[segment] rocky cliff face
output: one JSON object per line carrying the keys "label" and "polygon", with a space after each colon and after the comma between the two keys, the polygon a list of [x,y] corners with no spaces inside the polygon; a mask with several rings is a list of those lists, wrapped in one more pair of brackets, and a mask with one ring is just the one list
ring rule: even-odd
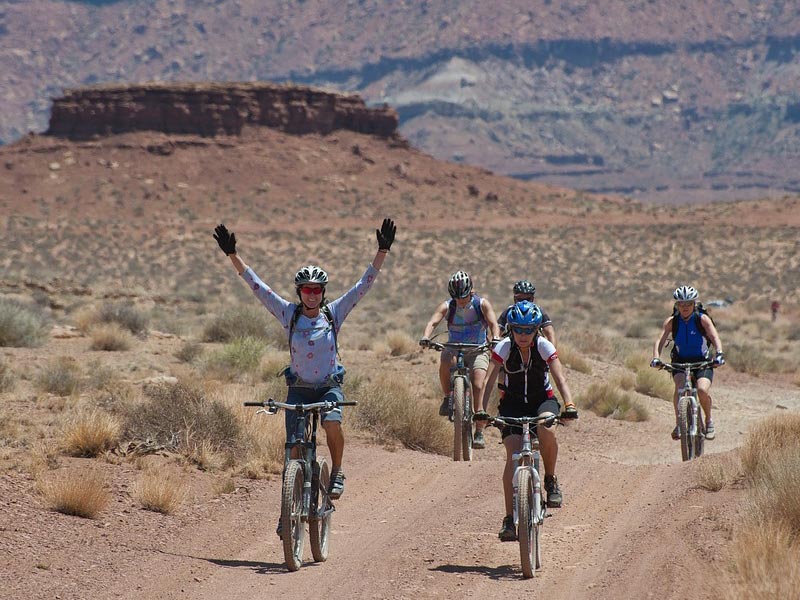
{"label": "rocky cliff face", "polygon": [[175,134],[222,135],[239,135],[247,126],[265,126],[294,134],[320,133],[325,134],[341,129],[384,137],[391,137],[397,131],[398,115],[392,108],[368,108],[359,96],[330,93],[306,87],[277,85],[262,83],[233,83],[229,84],[156,84],[88,87],[68,90],[63,97],[54,99],[50,122],[46,134],[73,139],[85,139],[95,136],[147,130]]}

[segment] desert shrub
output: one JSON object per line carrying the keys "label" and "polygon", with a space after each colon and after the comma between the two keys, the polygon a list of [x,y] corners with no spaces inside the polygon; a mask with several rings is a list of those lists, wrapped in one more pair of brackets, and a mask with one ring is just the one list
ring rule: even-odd
{"label": "desert shrub", "polygon": [[103,476],[97,471],[71,471],[51,474],[39,482],[39,490],[48,505],[51,509],[61,513],[86,518],[95,518],[108,504],[111,499]]}
{"label": "desert shrub", "polygon": [[731,577],[726,578],[725,588],[722,595],[732,600],[772,600],[776,598],[795,598],[800,587],[800,562],[796,559],[800,551],[800,543],[794,530],[780,521],[764,521],[751,519],[746,521],[735,531],[732,547],[733,564]]}
{"label": "desert shrub", "polygon": [[734,458],[729,455],[708,455],[701,457],[698,461],[698,483],[700,487],[709,491],[719,491],[724,487],[733,483],[739,479],[740,475],[740,463],[738,458]]}
{"label": "desert shrub", "polygon": [[674,384],[670,376],[664,372],[647,367],[639,369],[636,373],[635,386],[635,390],[640,393],[653,397],[669,401],[673,400],[674,388]]}
{"label": "desert shrub", "polygon": [[186,494],[186,486],[183,480],[174,473],[167,471],[159,471],[154,468],[149,468],[142,472],[134,487],[133,495],[143,509],[170,515],[178,510]]}
{"label": "desert shrub", "polygon": [[267,351],[262,358],[260,363],[261,375],[261,380],[266,381],[281,377],[281,372],[288,365],[289,358],[285,352],[281,351]]}
{"label": "desert shrub", "polygon": [[575,351],[572,346],[568,344],[560,343],[558,349],[558,356],[560,360],[566,367],[579,372],[587,374],[591,374],[592,368],[588,361]]}
{"label": "desert shrub", "polygon": [[11,391],[15,385],[15,376],[13,371],[9,365],[2,359],[0,359],[0,393]]}
{"label": "desert shrub", "polygon": [[0,299],[0,347],[37,347],[45,342],[51,329],[51,324],[40,311],[22,305],[7,299]]}
{"label": "desert shrub", "polygon": [[766,466],[771,463],[776,455],[787,453],[800,453],[800,415],[795,413],[787,413],[783,413],[769,416],[752,426],[746,437],[741,450],[741,459],[744,473],[752,482]]}
{"label": "desert shrub", "polygon": [[276,326],[281,327],[271,314],[262,307],[254,306],[239,306],[227,309],[216,315],[205,326],[202,338],[204,342],[230,342],[237,339],[250,338],[271,342],[288,347],[284,340],[285,334],[281,328],[279,337]]}
{"label": "desert shrub", "polygon": [[786,339],[793,341],[800,341],[800,323],[791,323],[786,329],[785,335]]}
{"label": "desert shrub", "polygon": [[132,344],[132,338],[129,332],[117,323],[106,323],[93,326],[90,330],[90,339],[91,337],[90,349],[98,351],[122,351],[129,350]]}
{"label": "desert shrub", "polygon": [[649,367],[649,364],[652,358],[652,353],[645,351],[640,351],[626,356],[624,363],[625,367],[635,372]]}
{"label": "desert shrub", "polygon": [[388,332],[385,337],[386,343],[389,349],[391,356],[399,356],[409,354],[417,351],[419,347],[416,341],[408,334],[404,331],[400,330],[393,330]]}
{"label": "desert shrub", "polygon": [[117,443],[121,430],[120,420],[112,415],[98,410],[91,410],[79,414],[68,421],[64,426],[62,440],[62,447],[66,453],[75,456],[94,457],[111,448]]}
{"label": "desert shrub", "polygon": [[600,416],[619,420],[636,421],[643,421],[649,419],[648,411],[629,394],[619,388],[607,383],[592,383],[586,391],[577,398],[576,403],[583,408],[588,409]]}
{"label": "desert shrub", "polygon": [[746,345],[734,344],[728,344],[725,348],[725,357],[728,364],[738,371],[754,375],[779,372],[782,370],[780,360],[774,357],[770,357],[759,348],[751,344]]}
{"label": "desert shrub", "polygon": [[636,378],[634,374],[626,372],[624,372],[617,377],[616,380],[617,385],[622,389],[628,391],[633,390],[636,383]]}
{"label": "desert shrub", "polygon": [[244,400],[263,399],[267,397],[284,400],[286,387],[282,380],[272,379],[266,386],[255,394],[248,394],[229,392],[227,396],[229,402],[237,407],[235,413],[247,440],[245,462],[241,471],[249,478],[254,479],[261,478],[264,474],[279,473],[283,467],[285,437],[284,418],[268,417],[262,414],[257,414],[255,409],[241,406]]}
{"label": "desert shrub", "polygon": [[164,383],[148,386],[145,390],[146,397],[143,402],[128,409],[125,414],[122,438],[130,440],[149,440],[172,449],[195,461],[201,460],[210,464],[213,460],[208,458],[208,452],[218,453],[230,458],[241,452],[245,442],[240,423],[232,409],[222,401],[209,398],[204,390],[197,384],[187,381],[178,381],[178,383]]}
{"label": "desert shrub", "polygon": [[800,532],[800,455],[796,448],[790,452],[775,453],[769,462],[763,465],[756,475],[751,493],[757,512],[764,518],[783,522],[795,532]]}
{"label": "desert shrub", "polygon": [[653,323],[648,320],[638,320],[629,323],[624,333],[625,337],[638,339],[649,338],[655,334],[655,329]]}
{"label": "desert shrub", "polygon": [[68,396],[78,391],[81,385],[81,370],[77,362],[72,357],[57,357],[46,364],[39,373],[36,379],[36,382],[40,390],[60,396]]}
{"label": "desert shrub", "polygon": [[203,347],[200,343],[193,341],[186,341],[176,353],[175,356],[181,361],[185,363],[192,363],[201,357],[204,351]]}
{"label": "desert shrub", "polygon": [[115,323],[131,332],[132,334],[137,335],[145,333],[148,325],[146,315],[128,303],[105,303],[97,310],[97,318],[99,323]]}
{"label": "desert shrub", "polygon": [[263,341],[255,338],[241,338],[228,343],[222,348],[212,353],[206,358],[205,365],[206,372],[211,376],[226,381],[238,381],[246,379],[257,371],[266,348]]}
{"label": "desert shrub", "polygon": [[353,410],[355,426],[375,433],[382,438],[397,440],[410,449],[440,454],[448,454],[452,449],[452,428],[448,421],[438,416],[437,406],[421,402],[414,396],[404,380],[383,374],[377,381],[360,385],[357,389],[349,393],[347,397],[358,401],[359,405]]}

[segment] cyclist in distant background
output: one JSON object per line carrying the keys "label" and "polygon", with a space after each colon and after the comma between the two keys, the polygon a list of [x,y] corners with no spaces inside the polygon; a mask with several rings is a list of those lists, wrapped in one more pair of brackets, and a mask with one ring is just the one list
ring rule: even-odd
{"label": "cyclist in distant background", "polygon": [[[725,361],[720,338],[713,321],[698,302],[699,294],[694,287],[685,285],[674,289],[675,312],[664,321],[661,334],[655,342],[651,367],[661,368],[660,354],[668,338],[672,337],[674,345],[671,355],[672,362],[687,363],[707,361],[710,355],[709,340],[716,350],[714,361],[718,366],[724,365]],[[701,370],[695,370],[692,374],[696,381],[699,400],[705,417],[706,429],[705,439],[713,440],[716,434],[715,425],[711,417],[712,403],[710,389],[714,374],[712,367]],[[678,396],[680,388],[684,385],[685,374],[681,372],[673,374],[675,388],[673,400],[676,419],[676,424],[678,419]],[[679,440],[681,435],[677,423],[671,434],[672,440]]]}
{"label": "cyclist in distant background", "polygon": [[[325,302],[325,289],[328,282],[328,274],[318,266],[310,265],[302,268],[296,273],[294,283],[299,302],[288,302],[260,280],[253,270],[245,264],[237,253],[235,234],[221,224],[216,227],[214,237],[237,271],[260,301],[281,323],[287,333],[290,349],[290,365],[283,371],[288,387],[287,403],[295,404],[345,400],[341,388],[345,371],[337,357],[337,334],[349,313],[372,286],[395,238],[396,228],[392,219],[384,219],[381,227],[376,233],[378,244],[377,254],[359,281],[343,295],[329,303]],[[343,494],[345,477],[342,468],[344,441],[341,425],[342,419],[341,407],[322,413],[321,419],[332,461],[329,495],[336,500]],[[287,439],[294,434],[297,415],[294,411],[286,411],[286,423]]]}
{"label": "cyclist in distant background", "polygon": [[[511,417],[559,415],[561,411],[558,400],[554,394],[550,378],[550,372],[564,401],[565,414],[575,419],[578,415],[555,346],[541,334],[542,312],[537,305],[527,301],[521,301],[512,306],[508,313],[510,336],[501,340],[492,351],[492,361],[487,376],[488,380],[483,397],[481,413],[475,415],[476,421],[480,422],[481,417],[486,417],[492,388],[500,372],[504,373],[498,410],[500,415]],[[514,463],[513,454],[520,451],[522,442],[522,429],[518,426],[506,426],[501,433],[507,456],[503,477],[503,484],[506,514],[499,536],[502,541],[513,541],[516,537],[513,518],[513,483]],[[540,424],[536,427],[544,471],[544,487],[547,493],[547,507],[558,508],[562,506],[562,496],[556,475],[558,444],[555,431]]]}
{"label": "cyclist in distant background", "polygon": [[[498,321],[501,332],[508,334],[507,327],[507,316],[512,307],[517,303],[524,300],[535,303],[535,293],[536,289],[533,283],[528,280],[518,280],[513,287],[513,296],[514,304],[509,305],[499,316]],[[556,345],[556,337],[552,321],[546,313],[542,310],[542,316],[541,333],[554,345]]]}
{"label": "cyclist in distant background", "polygon": [[[431,317],[420,340],[420,345],[426,346],[436,326],[446,317],[448,330],[448,342],[482,344],[488,342],[487,331],[493,340],[499,338],[500,334],[495,313],[489,300],[475,294],[471,277],[464,271],[458,271],[449,278],[448,289],[451,298],[438,306]],[[489,365],[489,352],[476,353],[466,351],[464,355],[465,363],[470,370],[473,405],[474,413],[479,410],[484,391],[486,371]],[[456,353],[447,349],[441,352],[439,374],[444,397],[439,409],[439,414],[447,417],[449,413],[450,370],[456,363]],[[484,433],[486,422],[477,422],[473,443],[474,449],[483,449],[485,445]]]}

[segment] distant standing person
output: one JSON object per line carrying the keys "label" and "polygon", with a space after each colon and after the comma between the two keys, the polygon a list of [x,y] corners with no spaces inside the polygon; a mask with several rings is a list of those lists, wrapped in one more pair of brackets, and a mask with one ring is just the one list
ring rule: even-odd
{"label": "distant standing person", "polygon": [[[373,260],[359,281],[343,295],[329,303],[324,300],[328,276],[324,270],[314,265],[305,266],[296,273],[294,281],[298,302],[288,302],[262,281],[250,267],[246,265],[237,253],[235,234],[221,224],[216,227],[214,237],[237,271],[260,301],[281,323],[289,339],[290,365],[284,373],[288,387],[287,403],[294,404],[345,400],[341,388],[345,371],[337,356],[337,334],[349,313],[372,286],[395,238],[396,228],[392,219],[384,219],[380,229],[376,231],[378,250]],[[342,468],[344,441],[341,425],[342,419],[341,407],[322,413],[322,423],[332,461],[329,493],[331,498],[337,499],[343,494],[345,477]],[[286,438],[294,434],[297,415],[294,411],[286,411]]]}
{"label": "distant standing person", "polygon": [[[502,332],[509,335],[507,320],[509,312],[517,302],[526,301],[535,303],[535,293],[536,289],[533,283],[528,280],[518,280],[513,287],[513,304],[509,305],[500,315],[498,319],[498,323]],[[540,333],[555,346],[556,344],[556,337],[552,321],[548,315],[542,311],[542,323],[540,327]]]}
{"label": "distant standing person", "polygon": [[771,304],[771,309],[772,321],[774,322],[776,321],[778,312],[780,308],[780,304],[777,300],[773,300]]}
{"label": "distant standing person", "polygon": [[[677,315],[668,317],[663,324],[662,331],[654,345],[653,356],[650,366],[654,368],[661,368],[663,364],[660,358],[660,354],[668,338],[672,337],[674,345],[671,358],[673,362],[687,363],[708,361],[710,351],[708,341],[715,347],[716,353],[714,361],[718,367],[725,364],[720,337],[712,320],[708,315],[697,310],[698,291],[692,286],[680,286],[672,293],[676,305]],[[715,426],[711,416],[712,403],[710,389],[714,373],[712,368],[692,371],[692,378],[695,379],[700,403],[706,420],[706,439],[711,440],[715,438]],[[678,418],[678,391],[684,384],[684,373],[677,373],[673,376],[675,387],[673,398],[676,422]],[[671,435],[673,440],[679,440],[681,435],[677,423]]]}

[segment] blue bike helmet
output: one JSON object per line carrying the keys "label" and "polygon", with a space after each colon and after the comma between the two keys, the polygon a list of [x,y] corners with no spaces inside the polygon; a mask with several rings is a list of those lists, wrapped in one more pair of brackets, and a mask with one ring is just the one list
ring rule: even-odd
{"label": "blue bike helmet", "polygon": [[542,322],[543,316],[540,308],[535,304],[526,300],[515,303],[509,311],[507,317],[507,322],[508,326],[530,326],[539,327]]}

